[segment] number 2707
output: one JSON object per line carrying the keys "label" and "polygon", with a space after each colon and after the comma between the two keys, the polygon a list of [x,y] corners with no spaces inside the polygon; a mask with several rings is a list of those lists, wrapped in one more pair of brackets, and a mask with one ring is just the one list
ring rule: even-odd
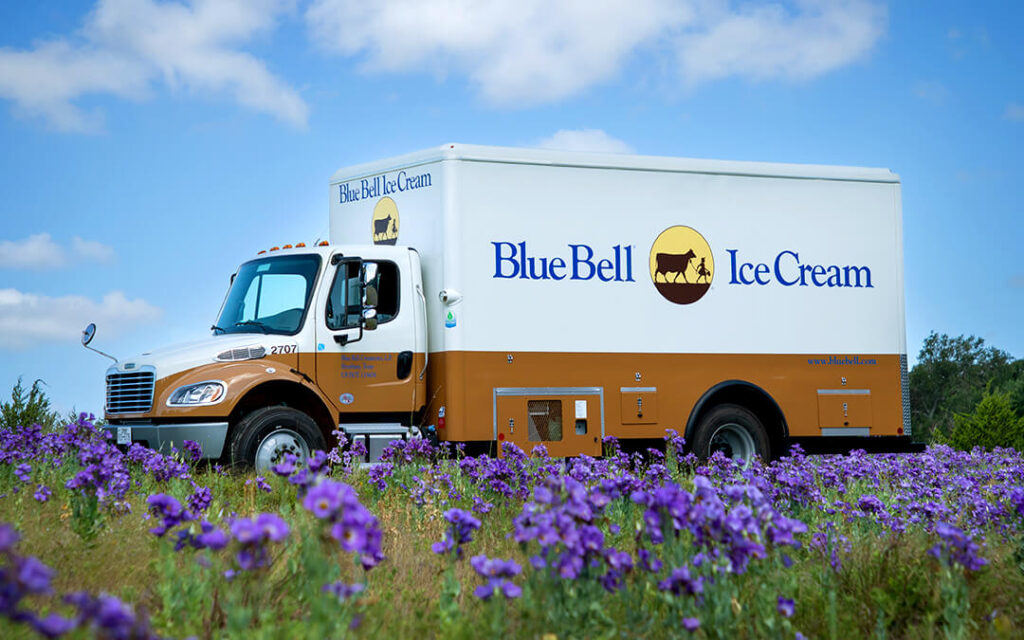
{"label": "number 2707", "polygon": [[275,345],[271,347],[271,354],[286,354],[295,353],[297,350],[297,345]]}

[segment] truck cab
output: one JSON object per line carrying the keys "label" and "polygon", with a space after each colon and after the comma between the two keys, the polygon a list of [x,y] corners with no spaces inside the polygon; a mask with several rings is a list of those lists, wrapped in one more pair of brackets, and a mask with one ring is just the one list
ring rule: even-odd
{"label": "truck cab", "polygon": [[346,246],[323,243],[315,247],[285,245],[273,248],[242,264],[234,275],[209,339],[152,351],[114,363],[106,372],[106,419],[119,444],[141,443],[166,452],[190,439],[200,443],[205,457],[267,471],[288,453],[302,458],[335,442],[338,429],[352,436],[366,438],[370,447],[378,450],[384,442],[416,432],[426,396],[426,316],[419,256],[414,249],[398,246]]}

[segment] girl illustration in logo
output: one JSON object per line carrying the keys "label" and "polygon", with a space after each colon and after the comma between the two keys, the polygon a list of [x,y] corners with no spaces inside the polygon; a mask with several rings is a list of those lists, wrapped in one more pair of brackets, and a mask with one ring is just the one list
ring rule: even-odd
{"label": "girl illustration in logo", "polygon": [[701,257],[699,265],[696,268],[698,276],[696,280],[698,283],[702,277],[707,283],[710,276],[710,271],[708,271],[705,265],[706,257]]}

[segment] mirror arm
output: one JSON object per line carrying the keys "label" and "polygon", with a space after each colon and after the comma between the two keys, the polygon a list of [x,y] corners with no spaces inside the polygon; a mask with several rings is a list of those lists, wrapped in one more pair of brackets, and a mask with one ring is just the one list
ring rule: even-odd
{"label": "mirror arm", "polygon": [[105,353],[88,345],[82,345],[87,349],[91,350],[101,355],[111,359],[115,364],[119,361],[114,357],[109,354]]}

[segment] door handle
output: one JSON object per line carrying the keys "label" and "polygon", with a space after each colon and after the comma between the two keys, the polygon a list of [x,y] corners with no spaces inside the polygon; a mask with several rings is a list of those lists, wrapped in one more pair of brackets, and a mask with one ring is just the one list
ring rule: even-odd
{"label": "door handle", "polygon": [[403,351],[398,354],[397,361],[397,378],[400,380],[407,378],[411,372],[413,361],[413,351]]}

